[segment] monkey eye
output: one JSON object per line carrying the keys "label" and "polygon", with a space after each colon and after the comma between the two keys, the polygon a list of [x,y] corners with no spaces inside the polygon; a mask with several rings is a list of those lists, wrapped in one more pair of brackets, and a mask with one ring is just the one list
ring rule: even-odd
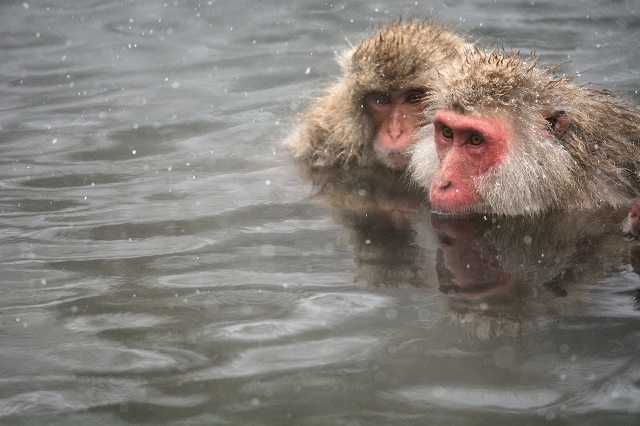
{"label": "monkey eye", "polygon": [[390,99],[389,95],[381,93],[377,95],[375,99],[376,103],[380,105],[387,105],[391,103],[391,99]]}
{"label": "monkey eye", "polygon": [[453,137],[453,133],[452,129],[446,126],[443,126],[441,130],[441,133],[444,138],[448,139],[452,139]]}
{"label": "monkey eye", "polygon": [[478,146],[482,144],[483,142],[483,141],[482,137],[476,134],[474,134],[469,138],[468,143],[473,146]]}
{"label": "monkey eye", "polygon": [[405,102],[411,104],[418,104],[423,101],[424,94],[421,92],[412,92],[406,97]]}

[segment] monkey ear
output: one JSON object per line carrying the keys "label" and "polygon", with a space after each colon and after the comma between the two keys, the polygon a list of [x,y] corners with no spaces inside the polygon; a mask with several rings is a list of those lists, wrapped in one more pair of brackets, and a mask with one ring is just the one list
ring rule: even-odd
{"label": "monkey ear", "polygon": [[567,128],[568,120],[564,110],[546,110],[542,111],[542,115],[548,123],[549,128],[554,134],[558,135],[562,135]]}

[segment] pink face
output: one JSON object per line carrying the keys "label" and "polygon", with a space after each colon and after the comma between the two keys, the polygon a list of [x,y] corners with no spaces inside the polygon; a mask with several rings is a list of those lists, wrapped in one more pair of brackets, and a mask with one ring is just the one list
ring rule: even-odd
{"label": "pink face", "polygon": [[434,134],[436,149],[440,162],[430,189],[430,197],[433,210],[454,213],[461,213],[470,211],[482,201],[476,186],[477,178],[502,161],[508,153],[513,139],[511,127],[504,117],[497,115],[481,116],[460,114],[447,109],[438,111],[434,118]]}
{"label": "pink face", "polygon": [[366,111],[372,118],[376,127],[376,136],[374,142],[374,149],[379,160],[390,168],[403,168],[408,164],[409,158],[407,150],[413,143],[413,135],[418,127],[422,117],[424,90],[418,89],[410,89],[402,91],[388,93],[378,92],[373,92],[366,95],[363,103]]}

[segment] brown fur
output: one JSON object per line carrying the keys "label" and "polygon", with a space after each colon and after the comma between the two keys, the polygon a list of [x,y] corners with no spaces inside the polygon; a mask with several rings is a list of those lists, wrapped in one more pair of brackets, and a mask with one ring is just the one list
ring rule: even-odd
{"label": "brown fur", "polygon": [[[484,204],[477,206],[477,211],[508,215],[537,214],[543,211],[574,208],[583,210],[608,205],[615,207],[627,204],[640,195],[640,109],[613,93],[572,84],[572,77],[557,75],[558,68],[538,65],[536,56],[522,57],[519,53],[498,51],[487,52],[476,49],[465,52],[458,63],[442,70],[437,88],[428,96],[427,116],[433,116],[437,110],[445,108],[464,114],[487,115],[501,114],[509,120],[516,134],[515,147],[505,161],[475,181]],[[434,153],[432,134],[425,129],[415,147],[411,167],[414,178],[423,186],[429,187],[437,168],[437,161],[428,160]],[[557,120],[546,120],[552,114]]]}
{"label": "brown fur", "polygon": [[437,69],[445,64],[457,49],[461,49],[466,43],[460,36],[428,21],[419,22],[409,20],[393,22],[380,28],[377,33],[364,39],[360,44],[345,51],[338,59],[343,73],[339,80],[325,90],[324,95],[313,103],[296,130],[285,142],[295,158],[312,167],[351,166],[372,166],[377,163],[373,147],[375,129],[372,120],[365,114],[362,102],[364,96],[372,91],[388,92],[412,88],[429,88]]}

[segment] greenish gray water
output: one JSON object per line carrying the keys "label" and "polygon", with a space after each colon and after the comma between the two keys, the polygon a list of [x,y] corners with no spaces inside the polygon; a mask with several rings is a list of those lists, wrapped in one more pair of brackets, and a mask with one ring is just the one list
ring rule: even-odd
{"label": "greenish gray water", "polygon": [[401,2],[101,1],[3,1],[0,12],[0,422],[4,424],[349,424],[638,424],[640,417],[640,320],[636,244],[620,237],[618,225],[624,212],[556,215],[535,220],[449,220],[432,216],[421,207],[421,198],[390,177],[359,175],[315,176],[319,196],[279,146],[303,105],[336,75],[335,52],[358,40],[378,23],[399,16],[435,16],[485,44],[535,50],[548,62],[568,61],[562,70],[640,101],[639,1],[468,1]]}

